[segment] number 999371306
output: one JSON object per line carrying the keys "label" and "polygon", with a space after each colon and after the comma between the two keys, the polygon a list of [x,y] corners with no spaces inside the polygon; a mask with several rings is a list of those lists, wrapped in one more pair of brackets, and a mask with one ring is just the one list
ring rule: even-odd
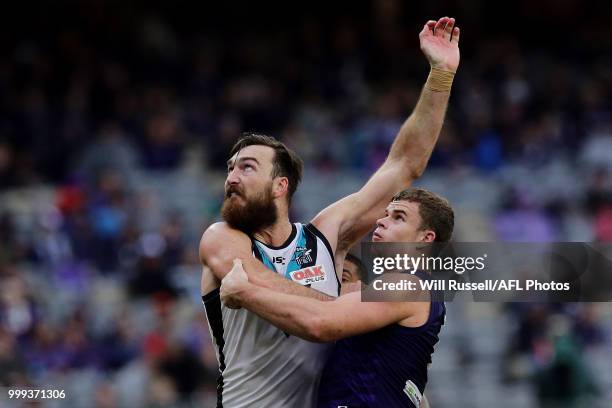
{"label": "number 999371306", "polygon": [[11,387],[9,388],[0,388],[2,397],[0,400],[21,400],[34,401],[51,400],[66,399],[66,394],[63,389],[52,389],[42,388],[38,389],[34,388],[27,388]]}

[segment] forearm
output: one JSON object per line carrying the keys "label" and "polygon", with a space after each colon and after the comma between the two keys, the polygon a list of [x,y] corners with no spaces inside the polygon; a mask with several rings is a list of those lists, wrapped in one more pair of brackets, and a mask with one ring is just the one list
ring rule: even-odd
{"label": "forearm", "polygon": [[414,178],[420,176],[424,170],[438,138],[442,127],[450,95],[450,89],[442,91],[437,80],[440,73],[431,71],[418,101],[412,113],[402,126],[391,148],[388,158],[389,163],[400,163],[405,170],[406,177]]}
{"label": "forearm", "polygon": [[325,301],[335,300],[335,298],[313,289],[299,284],[285,278],[277,273],[267,269],[262,270],[261,268],[258,270],[246,270],[249,278],[249,281],[259,286],[270,289],[275,292],[277,292]]}
{"label": "forearm", "polygon": [[252,256],[251,241],[244,233],[231,229],[224,223],[217,223],[210,226],[202,237],[200,244],[200,260],[212,273],[219,282],[232,268],[234,258],[241,258],[245,269],[251,281],[265,287],[278,291],[321,300],[333,300],[334,298],[286,279],[269,269],[263,264]]}
{"label": "forearm", "polygon": [[281,293],[249,283],[240,294],[240,302],[241,306],[263,318],[287,333],[312,341],[322,341],[318,328],[317,322],[317,318],[324,315],[326,306],[325,304],[315,299]]}

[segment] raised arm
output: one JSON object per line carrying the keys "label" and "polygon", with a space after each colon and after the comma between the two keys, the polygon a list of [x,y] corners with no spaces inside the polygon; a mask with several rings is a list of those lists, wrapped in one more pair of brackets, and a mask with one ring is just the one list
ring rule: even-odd
{"label": "raised arm", "polygon": [[[260,286],[278,291],[312,298],[325,301],[333,298],[313,289],[301,285],[287,279],[270,270],[252,255],[251,242],[247,235],[231,228],[223,222],[219,222],[212,225],[206,230],[201,239],[199,247],[200,259],[205,269],[203,273],[212,273],[219,283],[233,266],[233,259],[240,257],[243,261],[245,270],[248,274],[250,281]],[[226,304],[232,308],[236,305]]]}
{"label": "raised arm", "polygon": [[440,132],[449,98],[453,76],[459,64],[459,28],[454,27],[454,19],[445,17],[437,21],[428,21],[419,35],[421,48],[431,66],[430,72],[419,99],[412,113],[399,130],[386,160],[361,190],[331,205],[318,214],[312,221],[315,226],[325,234],[334,249],[347,248],[371,229],[377,219],[383,216],[385,207],[394,195],[407,187],[423,173]]}

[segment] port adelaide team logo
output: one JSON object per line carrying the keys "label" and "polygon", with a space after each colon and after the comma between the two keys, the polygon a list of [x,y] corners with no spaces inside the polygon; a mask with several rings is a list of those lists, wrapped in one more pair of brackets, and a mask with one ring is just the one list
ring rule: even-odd
{"label": "port adelaide team logo", "polygon": [[305,247],[297,247],[295,253],[295,260],[298,265],[301,266],[305,264],[308,264],[313,262],[311,254],[312,250]]}

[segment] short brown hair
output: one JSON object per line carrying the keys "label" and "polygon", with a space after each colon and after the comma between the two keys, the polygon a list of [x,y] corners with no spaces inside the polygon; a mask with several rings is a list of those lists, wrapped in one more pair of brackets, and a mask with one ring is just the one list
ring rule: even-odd
{"label": "short brown hair", "polygon": [[434,231],[436,235],[435,242],[446,242],[450,241],[454,227],[454,211],[447,200],[427,190],[419,188],[409,188],[400,192],[393,197],[391,201],[398,201],[403,200],[419,204],[419,214],[422,220],[421,229],[430,229]]}
{"label": "short brown hair", "polygon": [[230,152],[230,157],[232,157],[238,152],[248,146],[255,145],[262,145],[267,146],[273,149],[275,153],[273,160],[273,164],[272,177],[287,177],[289,182],[288,189],[288,203],[291,203],[291,200],[301,180],[303,171],[303,162],[296,153],[284,144],[273,137],[261,134],[245,132],[232,148]]}

